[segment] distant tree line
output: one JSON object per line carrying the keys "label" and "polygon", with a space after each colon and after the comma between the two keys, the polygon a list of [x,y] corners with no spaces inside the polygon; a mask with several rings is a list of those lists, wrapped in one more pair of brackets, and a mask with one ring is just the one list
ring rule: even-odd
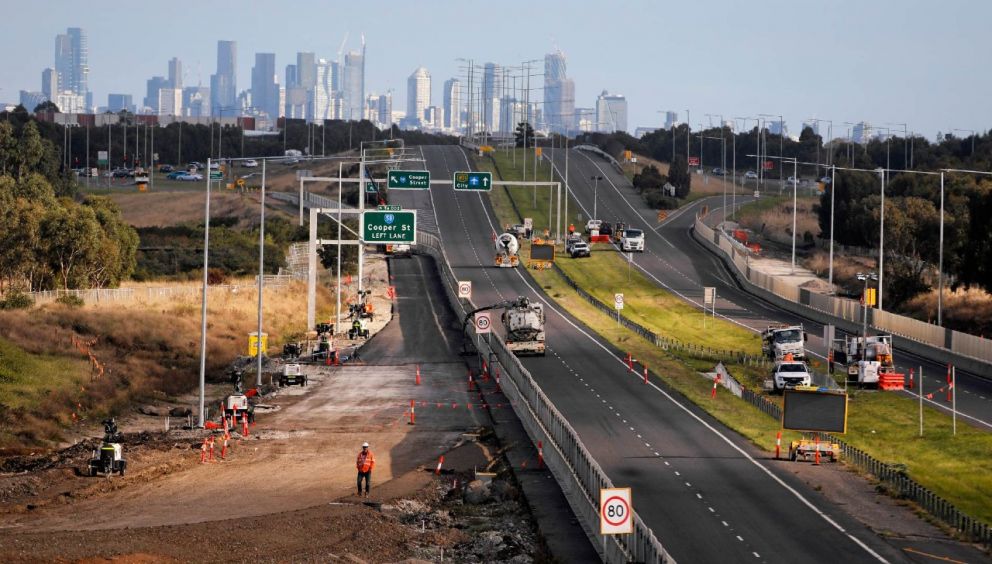
{"label": "distant tree line", "polygon": [[22,123],[15,121],[0,121],[0,290],[18,289],[27,290],[115,287],[133,272],[138,238],[136,232],[122,220],[119,208],[107,198],[89,197],[77,202],[75,180],[60,169],[58,153],[51,141],[42,137],[35,121],[27,120]]}

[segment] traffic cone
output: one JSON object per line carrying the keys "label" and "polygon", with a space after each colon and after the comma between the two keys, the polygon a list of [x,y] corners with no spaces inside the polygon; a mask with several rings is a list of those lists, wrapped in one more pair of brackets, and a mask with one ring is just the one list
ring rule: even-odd
{"label": "traffic cone", "polygon": [[711,399],[715,399],[717,392],[717,388],[720,378],[718,374],[714,379],[713,385],[711,393]]}
{"label": "traffic cone", "polygon": [[435,474],[438,475],[440,474],[441,468],[444,460],[444,456],[442,454],[439,459],[439,461],[436,468]]}
{"label": "traffic cone", "polygon": [[780,458],[781,438],[782,432],[778,430],[776,437],[775,456],[776,460]]}
{"label": "traffic cone", "polygon": [[421,384],[421,375],[420,366],[419,363],[416,367],[416,378],[415,382],[417,386]]}
{"label": "traffic cone", "polygon": [[910,390],[914,389],[914,369],[910,368],[909,375],[909,388]]}
{"label": "traffic cone", "polygon": [[207,456],[207,446],[208,440],[209,439],[205,438],[202,445],[201,446],[201,464],[206,462]]}
{"label": "traffic cone", "polygon": [[213,435],[209,439],[209,446],[208,444],[209,452],[209,461],[211,462],[215,462],[214,455],[214,445],[215,447]]}
{"label": "traffic cone", "polygon": [[544,463],[543,458],[543,443],[542,441],[538,441],[538,466],[539,468],[543,468]]}
{"label": "traffic cone", "polygon": [[499,367],[497,366],[495,370],[495,376],[496,392],[499,393],[501,392],[500,384]]}
{"label": "traffic cone", "polygon": [[228,448],[228,439],[225,437],[222,448],[221,453],[221,459],[224,460],[226,459],[226,455]]}
{"label": "traffic cone", "polygon": [[648,368],[645,366],[643,369],[643,380],[644,384],[648,384]]}
{"label": "traffic cone", "polygon": [[410,420],[408,424],[411,425],[415,425],[415,400],[410,400],[410,410],[409,414]]}
{"label": "traffic cone", "polygon": [[474,385],[473,374],[471,369],[469,369],[468,374],[468,388],[470,391],[474,390]]}

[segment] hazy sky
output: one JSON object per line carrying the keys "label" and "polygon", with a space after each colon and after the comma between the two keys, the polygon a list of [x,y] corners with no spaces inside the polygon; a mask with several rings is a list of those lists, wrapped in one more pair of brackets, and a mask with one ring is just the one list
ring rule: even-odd
{"label": "hazy sky", "polygon": [[363,32],[367,38],[366,92],[394,91],[394,109],[405,109],[406,79],[419,64],[428,68],[433,78],[433,103],[441,106],[441,82],[460,73],[456,57],[510,64],[541,58],[557,46],[568,56],[568,74],[576,83],[576,107],[593,107],[601,90],[624,94],[629,102],[628,129],[659,124],[658,110],[690,110],[692,126],[709,123],[706,112],[726,117],[782,113],[794,133],[804,118],[833,119],[836,134],[843,135],[844,123],[865,120],[879,126],[896,121],[929,138],[953,128],[984,130],[992,123],[992,43],[987,38],[992,2],[899,0],[639,1],[480,1],[379,2],[177,0],[152,2],[68,1],[36,0],[6,4],[0,51],[6,54],[0,70],[0,100],[17,102],[18,90],[40,90],[41,70],[54,64],[54,36],[69,27],[83,27],[89,36],[90,85],[96,103],[105,106],[108,92],[131,93],[140,104],[148,77],[167,74],[167,62],[173,55],[184,61],[186,85],[209,84],[209,77],[216,69],[216,40],[229,39],[238,41],[238,88],[248,88],[255,52],[275,52],[279,77],[298,51],[315,51],[319,56],[334,60],[343,37],[349,33],[348,48],[357,48]]}

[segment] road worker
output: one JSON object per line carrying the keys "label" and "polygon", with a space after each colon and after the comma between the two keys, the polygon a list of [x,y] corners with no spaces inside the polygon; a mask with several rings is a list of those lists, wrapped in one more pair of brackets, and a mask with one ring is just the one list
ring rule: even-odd
{"label": "road worker", "polygon": [[570,223],[568,227],[568,232],[570,235],[575,233],[575,225]]}
{"label": "road worker", "polygon": [[793,353],[786,353],[783,360],[787,362],[790,362],[794,361],[794,357]]}
{"label": "road worker", "polygon": [[365,481],[364,497],[368,497],[370,492],[371,474],[375,464],[374,456],[369,447],[369,442],[364,442],[360,451],[357,457],[356,465],[357,471],[357,488],[359,497],[363,496],[362,485],[363,478]]}

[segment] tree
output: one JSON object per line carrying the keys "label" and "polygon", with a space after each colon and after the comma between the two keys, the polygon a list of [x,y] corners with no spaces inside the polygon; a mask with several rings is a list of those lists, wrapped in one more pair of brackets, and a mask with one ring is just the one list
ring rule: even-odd
{"label": "tree", "polygon": [[8,165],[12,166],[15,161],[16,157],[17,142],[14,136],[14,130],[12,125],[7,120],[0,122],[0,164],[2,164],[2,174],[7,175]]}
{"label": "tree", "polygon": [[531,125],[527,122],[520,122],[517,126],[515,132],[516,147],[523,147],[525,146],[530,147],[534,146],[534,131]]}
{"label": "tree", "polygon": [[47,100],[40,103],[34,108],[33,113],[37,114],[41,112],[50,112],[59,113],[60,110],[56,104],[49,100]]}
{"label": "tree", "polygon": [[136,265],[136,254],[139,243],[137,232],[129,225],[124,222],[118,206],[110,198],[91,196],[83,204],[93,210],[97,221],[102,229],[99,243],[101,259],[87,266],[88,286],[97,288],[117,285],[132,274]]}
{"label": "tree", "polygon": [[63,289],[83,287],[94,262],[102,260],[101,250],[105,250],[102,245],[100,227],[92,208],[81,206],[76,206],[71,205],[58,205],[48,210],[41,222],[41,245],[43,258],[54,277],[53,281]]}
{"label": "tree", "polygon": [[676,196],[680,198],[687,197],[691,189],[691,176],[688,169],[688,164],[685,158],[681,156],[677,156],[670,165],[668,179],[671,184],[676,187]]}
{"label": "tree", "polygon": [[37,126],[34,121],[29,121],[24,127],[22,131],[19,145],[16,154],[16,158],[18,166],[17,174],[19,178],[23,178],[31,171],[38,167],[45,155],[45,148],[38,130]]}
{"label": "tree", "polygon": [[661,188],[667,180],[654,165],[649,165],[640,172],[634,175],[632,180],[633,186],[641,192],[648,190],[657,189]]}

